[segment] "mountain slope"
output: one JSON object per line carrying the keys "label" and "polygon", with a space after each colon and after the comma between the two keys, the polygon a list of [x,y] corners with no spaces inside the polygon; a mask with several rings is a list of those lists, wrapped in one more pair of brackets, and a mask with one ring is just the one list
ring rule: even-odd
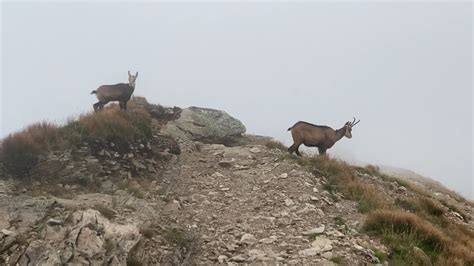
{"label": "mountain slope", "polygon": [[[383,174],[375,167],[353,167],[341,161],[318,157],[298,158],[287,153],[285,147],[269,138],[242,134],[246,129],[240,122],[222,111],[194,107],[185,109],[163,107],[147,103],[143,98],[135,97],[126,116],[113,106],[100,114],[88,114],[61,128],[35,127],[4,141],[9,148],[1,147],[2,162],[0,188],[0,263],[5,264],[124,264],[135,265],[168,264],[209,264],[259,263],[364,265],[370,263],[406,264],[473,265],[474,238],[473,207],[461,199],[436,197],[429,191],[397,178]],[[26,172],[9,156],[13,154],[18,158],[30,158]],[[44,134],[57,136],[52,141]]]}

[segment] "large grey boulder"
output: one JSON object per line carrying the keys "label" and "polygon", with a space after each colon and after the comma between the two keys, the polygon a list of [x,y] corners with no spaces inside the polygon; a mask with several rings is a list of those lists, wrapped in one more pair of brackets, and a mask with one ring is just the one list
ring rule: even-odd
{"label": "large grey boulder", "polygon": [[168,135],[176,139],[183,140],[199,141],[209,143],[226,143],[230,141],[235,137],[241,136],[246,130],[245,126],[237,119],[223,111],[212,109],[196,107],[188,107],[190,108],[183,109],[179,118],[169,122],[161,129],[161,134]]}

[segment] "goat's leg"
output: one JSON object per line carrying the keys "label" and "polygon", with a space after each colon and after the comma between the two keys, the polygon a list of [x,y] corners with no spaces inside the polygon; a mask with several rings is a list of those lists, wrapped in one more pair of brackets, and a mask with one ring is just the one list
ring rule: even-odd
{"label": "goat's leg", "polygon": [[100,101],[98,102],[94,104],[93,103],[94,112],[96,112],[101,109],[102,109],[103,106],[101,102]]}
{"label": "goat's leg", "polygon": [[120,101],[119,102],[119,106],[121,110],[124,109],[124,102]]}
{"label": "goat's leg", "polygon": [[302,143],[296,144],[298,143],[295,143],[289,147],[288,150],[291,155],[293,152],[297,152],[295,153],[299,156],[301,156],[301,153],[299,152],[299,148],[301,144]]}
{"label": "goat's leg", "polygon": [[127,109],[127,102],[129,101],[124,101],[123,104],[125,112]]}
{"label": "goat's leg", "polygon": [[319,154],[319,155],[324,156],[326,156],[326,150],[328,149],[322,148],[318,148]]}
{"label": "goat's leg", "polygon": [[291,155],[295,150],[295,143],[293,144],[288,148],[288,151]]}
{"label": "goat's leg", "polygon": [[301,157],[302,156],[299,150],[299,148],[301,144],[299,144],[298,146],[297,144],[295,151],[298,157],[299,155]]}

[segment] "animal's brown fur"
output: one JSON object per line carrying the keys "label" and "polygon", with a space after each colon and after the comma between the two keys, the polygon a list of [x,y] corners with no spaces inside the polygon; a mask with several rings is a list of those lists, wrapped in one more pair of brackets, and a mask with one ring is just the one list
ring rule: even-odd
{"label": "animal's brown fur", "polygon": [[96,96],[99,101],[93,105],[95,111],[99,110],[103,108],[106,103],[113,101],[118,101],[121,109],[126,110],[127,108],[127,103],[130,99],[134,91],[135,87],[135,81],[138,75],[138,71],[135,76],[131,75],[128,71],[129,79],[129,84],[121,83],[113,85],[104,85],[100,86],[97,90],[92,91],[91,94],[96,94]]}
{"label": "animal's brown fur", "polygon": [[352,136],[351,132],[353,126],[357,124],[360,120],[357,122],[355,122],[355,117],[353,122],[346,122],[344,126],[339,129],[335,130],[327,126],[323,126],[311,124],[303,121],[299,121],[293,126],[287,130],[292,132],[293,144],[287,149],[291,153],[296,152],[297,155],[300,156],[299,147],[302,144],[309,147],[317,147],[320,155],[326,155],[326,150],[330,148],[338,141],[343,137],[351,138]]}

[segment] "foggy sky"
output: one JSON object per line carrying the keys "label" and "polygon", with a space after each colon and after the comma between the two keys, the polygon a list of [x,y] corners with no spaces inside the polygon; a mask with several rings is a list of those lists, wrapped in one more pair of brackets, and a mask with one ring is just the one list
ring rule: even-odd
{"label": "foggy sky", "polygon": [[138,3],[3,3],[1,23],[2,66],[0,137],[5,136],[31,123],[43,120],[60,123],[83,112],[90,111],[96,98],[88,93],[100,85],[127,82],[127,70],[139,72],[135,94],[145,96],[150,102],[185,107],[193,105],[221,109],[240,119],[250,133],[272,136],[290,145],[291,138],[286,129],[300,119],[337,128],[355,116],[362,120],[354,129],[352,139],[343,139],[329,150],[329,154],[350,160],[407,168],[437,180],[468,197],[474,198],[473,166],[472,67],[472,6],[471,2],[445,3],[373,3]]}

